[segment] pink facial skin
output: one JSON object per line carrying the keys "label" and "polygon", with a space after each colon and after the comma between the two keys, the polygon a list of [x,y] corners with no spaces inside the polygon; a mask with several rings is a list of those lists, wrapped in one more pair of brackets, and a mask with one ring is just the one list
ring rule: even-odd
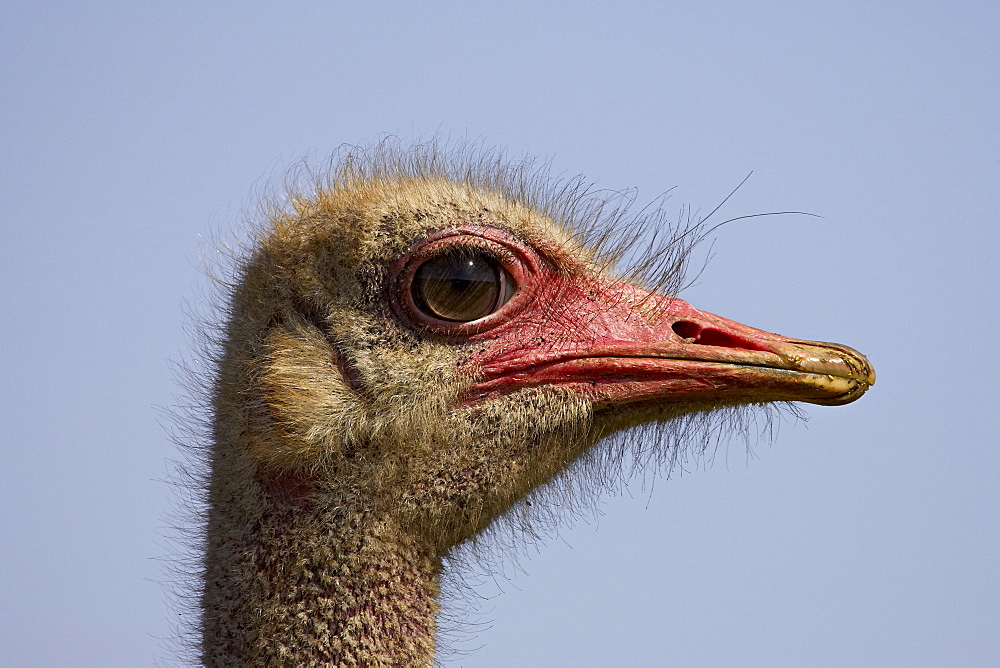
{"label": "pink facial skin", "polygon": [[[434,235],[414,249],[394,270],[399,301],[396,312],[413,325],[470,345],[472,352],[459,363],[475,379],[463,397],[468,404],[528,387],[553,386],[580,393],[593,400],[596,410],[624,403],[717,400],[740,402],[793,400],[828,405],[846,404],[858,398],[875,382],[874,371],[865,357],[851,348],[837,344],[797,340],[760,330],[694,308],[686,301],[661,295],[596,273],[583,266],[555,244],[542,241],[530,245],[503,230],[487,226],[466,226]],[[414,272],[423,260],[454,245],[478,248],[499,262],[518,285],[512,298],[489,316],[467,323],[441,321],[419,311],[408,288]]]}

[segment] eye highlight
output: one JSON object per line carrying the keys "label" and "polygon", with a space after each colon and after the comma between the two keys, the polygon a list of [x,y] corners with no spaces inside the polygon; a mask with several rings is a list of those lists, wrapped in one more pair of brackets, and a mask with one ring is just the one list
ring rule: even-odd
{"label": "eye highlight", "polygon": [[414,272],[411,285],[412,295],[415,304],[425,314],[441,320],[464,323],[483,318],[495,312],[513,296],[517,286],[508,271],[502,267],[496,259],[476,249],[464,248],[454,248],[427,260]]}

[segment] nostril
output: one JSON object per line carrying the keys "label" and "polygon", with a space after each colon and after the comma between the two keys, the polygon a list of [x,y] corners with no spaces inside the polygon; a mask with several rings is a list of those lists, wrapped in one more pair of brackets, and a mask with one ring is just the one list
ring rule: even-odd
{"label": "nostril", "polygon": [[702,330],[700,326],[695,323],[683,321],[673,322],[672,329],[680,338],[694,342],[698,342],[697,340]]}
{"label": "nostril", "polygon": [[753,342],[740,339],[718,330],[705,328],[694,322],[677,321],[671,327],[676,334],[687,342],[702,345],[749,350],[767,350]]}

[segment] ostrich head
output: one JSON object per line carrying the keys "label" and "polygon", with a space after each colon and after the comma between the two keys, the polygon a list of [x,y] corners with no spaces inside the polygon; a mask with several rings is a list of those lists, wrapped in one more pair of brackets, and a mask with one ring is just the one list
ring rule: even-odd
{"label": "ostrich head", "polygon": [[[432,151],[419,157],[382,148],[373,155],[353,154],[310,197],[292,197],[290,206],[273,215],[237,272],[213,392],[213,424],[203,624],[207,636],[225,636],[229,654],[249,655],[243,646],[264,633],[301,633],[254,628],[246,609],[282,597],[273,583],[289,577],[297,610],[272,614],[346,615],[365,606],[333,604],[325,613],[312,610],[305,582],[326,568],[342,575],[362,568],[343,566],[373,544],[374,554],[408,552],[427,560],[432,577],[451,548],[480,532],[526,494],[553,479],[602,439],[623,429],[725,406],[794,400],[830,405],[853,402],[875,379],[865,357],[845,346],[788,339],[702,312],[669,293],[650,291],[613,274],[608,253],[587,244],[588,226],[600,208],[568,187],[561,195],[525,178],[524,169],[450,164]],[[435,596],[436,584],[414,586],[414,576],[383,591],[390,599],[396,586],[405,600]],[[312,638],[310,656],[339,660],[350,654],[340,637],[324,655]],[[303,546],[311,565],[304,576],[281,561]],[[664,247],[681,263],[689,236]],[[348,594],[361,599],[377,584],[348,585]],[[371,657],[423,661],[411,653],[376,653]],[[432,632],[420,624],[400,633],[412,636]],[[256,579],[258,583],[244,592],[233,579]],[[340,584],[319,593],[336,599]],[[283,640],[286,653],[299,641]]]}

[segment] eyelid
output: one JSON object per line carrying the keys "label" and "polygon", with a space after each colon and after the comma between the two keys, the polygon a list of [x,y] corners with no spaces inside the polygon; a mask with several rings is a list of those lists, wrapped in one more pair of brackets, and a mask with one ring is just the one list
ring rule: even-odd
{"label": "eyelid", "polygon": [[[462,339],[512,323],[523,309],[534,300],[538,279],[545,273],[546,263],[533,248],[504,229],[484,225],[480,226],[465,226],[435,233],[415,243],[411,249],[400,257],[390,270],[389,282],[390,290],[388,297],[390,308],[403,325],[453,339]],[[457,247],[466,248],[489,257],[495,261],[505,277],[505,291],[501,298],[503,303],[491,313],[479,319],[464,322],[443,320],[425,314],[414,300],[412,288],[413,277],[420,266],[435,256]]]}

